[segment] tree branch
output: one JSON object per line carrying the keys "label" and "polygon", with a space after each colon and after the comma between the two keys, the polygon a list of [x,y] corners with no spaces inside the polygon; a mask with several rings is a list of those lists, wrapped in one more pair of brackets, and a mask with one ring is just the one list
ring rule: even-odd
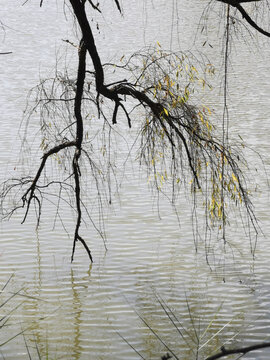
{"label": "tree branch", "polygon": [[257,344],[247,347],[240,348],[234,349],[225,349],[225,346],[221,347],[221,351],[218,353],[207,358],[206,360],[214,360],[222,358],[229,355],[236,354],[243,354],[243,355],[249,352],[268,347],[270,347],[270,342],[264,342],[266,343],[261,343]]}
{"label": "tree branch", "polygon": [[[27,217],[32,199],[37,199],[35,195],[34,195],[36,188],[37,183],[45,166],[48,157],[59,152],[59,151],[69,147],[75,146],[77,142],[73,141],[68,141],[54,147],[44,154],[42,158],[42,161],[34,179],[33,180],[31,185],[22,197],[23,207],[27,204],[25,215],[23,219],[22,223],[24,223]],[[29,193],[29,198],[27,198],[27,197]]]}
{"label": "tree branch", "polygon": [[248,2],[259,1],[261,0],[244,0],[240,1],[234,0],[216,0],[227,4],[228,4],[238,9],[238,10],[242,15],[245,20],[256,30],[264,35],[268,37],[270,37],[270,33],[264,30],[255,23],[251,18],[240,4],[240,3],[244,2]]}
{"label": "tree branch", "polygon": [[86,243],[83,238],[79,235],[79,231],[81,223],[82,216],[81,207],[81,202],[80,173],[79,161],[81,154],[81,149],[83,138],[83,121],[81,111],[84,84],[85,80],[86,68],[86,46],[84,41],[82,38],[79,50],[79,62],[77,74],[77,82],[75,99],[74,108],[74,112],[76,120],[76,148],[73,159],[73,163],[72,163],[75,182],[75,191],[76,201],[77,215],[77,219],[74,236],[72,253],[71,260],[72,263],[74,256],[76,244],[78,240],[82,243],[86,250],[89,256],[91,262],[93,262],[92,256],[90,251]]}
{"label": "tree branch", "polygon": [[89,0],[90,5],[96,10],[101,13],[101,11],[98,7],[99,4],[95,5],[91,0]]}
{"label": "tree branch", "polygon": [[75,15],[80,26],[85,44],[93,63],[95,71],[95,75],[96,87],[97,92],[110,99],[115,101],[119,101],[117,93],[112,91],[106,86],[104,84],[104,74],[103,67],[100,60],[95,43],[92,31],[86,15],[85,9],[85,5],[76,0],[70,0]]}
{"label": "tree branch", "polygon": [[120,13],[122,12],[121,9],[120,5],[118,0],[114,0],[118,9]]}

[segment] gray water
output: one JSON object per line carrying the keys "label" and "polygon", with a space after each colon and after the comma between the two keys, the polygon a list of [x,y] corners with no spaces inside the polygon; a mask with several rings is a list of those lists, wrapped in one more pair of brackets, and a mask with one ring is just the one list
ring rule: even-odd
{"label": "gray water", "polygon": [[[251,174],[257,166],[256,179],[260,187],[253,197],[256,213],[264,235],[259,237],[255,259],[250,255],[250,245],[242,230],[232,225],[230,232],[234,252],[229,247],[222,256],[224,246],[212,240],[218,257],[211,256],[211,267],[207,264],[203,240],[195,252],[191,208],[188,199],[183,195],[178,200],[179,221],[169,202],[162,196],[158,199],[149,188],[148,179],[143,169],[139,169],[134,158],[127,166],[111,208],[104,210],[107,252],[100,237],[88,223],[84,230],[84,235],[92,251],[94,262],[91,266],[84,250],[77,246],[74,263],[70,263],[73,230],[75,217],[69,209],[61,210],[67,233],[55,218],[54,208],[49,203],[45,206],[39,230],[35,230],[35,215],[31,214],[27,222],[21,226],[23,214],[18,212],[7,222],[1,222],[0,284],[4,285],[12,274],[11,280],[1,295],[1,303],[16,291],[20,292],[0,309],[1,316],[14,309],[6,326],[0,330],[0,344],[24,330],[25,340],[21,334],[0,348],[2,359],[29,359],[26,343],[34,359],[38,358],[37,347],[43,359],[140,359],[133,347],[146,359],[158,359],[168,351],[146,325],[150,326],[162,340],[181,359],[195,359],[197,349],[201,358],[217,352],[222,344],[248,345],[269,339],[270,324],[269,225],[269,197],[266,177],[269,167],[269,155],[268,144],[270,104],[268,98],[270,87],[268,40],[259,36],[245,41],[241,37],[235,38],[231,49],[229,86],[230,130],[235,137],[240,134],[251,148],[259,152],[263,158],[266,172],[261,171],[262,165],[254,152],[247,151]],[[24,155],[25,173],[34,164],[28,153],[20,154],[20,125],[28,91],[39,81],[39,77],[53,75],[56,57],[76,68],[76,61],[70,59],[66,44],[61,39],[77,39],[67,6],[64,14],[62,1],[45,1],[42,8],[32,0],[22,6],[22,1],[0,1],[0,19],[7,27],[1,34],[0,51],[12,51],[12,55],[0,56],[1,87],[0,92],[1,119],[0,146],[1,181],[16,176],[20,168],[20,158]],[[162,47],[177,50],[203,50],[218,70],[214,90],[204,96],[218,118],[222,108],[222,66],[223,32],[219,16],[221,5],[215,8],[207,21],[201,16],[208,1],[132,1],[124,4],[124,14],[120,16],[110,0],[103,3],[103,16],[97,16],[93,22],[96,33],[96,40],[103,62],[118,60],[124,54],[131,54],[145,46],[160,43]],[[38,130],[38,114],[32,118],[30,130],[30,145],[34,150],[40,142]],[[184,336],[184,341],[162,308],[165,303],[178,319],[178,326]],[[245,356],[250,359],[269,359],[268,349]],[[199,24],[207,24],[209,44],[204,45],[205,36],[200,34]],[[120,142],[119,165],[126,157],[127,148]],[[93,217],[98,219],[98,211],[94,208]],[[89,205],[95,197],[90,194]],[[96,20],[100,30],[96,30]]]}

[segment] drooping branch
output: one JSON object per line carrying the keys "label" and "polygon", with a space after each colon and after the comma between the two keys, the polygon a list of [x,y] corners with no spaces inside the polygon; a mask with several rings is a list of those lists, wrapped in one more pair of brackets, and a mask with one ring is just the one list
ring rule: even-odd
{"label": "drooping branch", "polygon": [[83,138],[83,121],[81,111],[83,92],[85,77],[85,70],[86,64],[85,66],[86,58],[86,48],[83,38],[82,40],[79,49],[79,62],[77,76],[76,88],[76,92],[74,106],[74,113],[76,120],[76,146],[79,151],[81,151],[81,149]]}
{"label": "drooping branch", "polygon": [[122,12],[121,9],[120,5],[118,0],[114,0],[118,9],[120,13]]}
{"label": "drooping branch", "polygon": [[101,11],[98,6],[100,4],[95,5],[92,1],[93,0],[89,0],[90,5],[94,8],[92,9],[94,9],[101,13]]}
{"label": "drooping branch", "polygon": [[[86,46],[92,60],[95,70],[95,75],[97,92],[110,99],[115,100],[115,106],[112,121],[114,125],[115,123],[120,100],[119,95],[129,95],[138,100],[139,102],[144,103],[149,106],[158,119],[159,119],[164,111],[162,104],[153,101],[143,92],[135,89],[123,83],[112,88],[109,88],[104,85],[104,73],[100,58],[96,47],[91,28],[86,15],[84,4],[81,3],[75,0],[70,0],[72,6],[76,17],[80,26]],[[185,139],[179,129],[175,128],[179,136],[182,140],[188,157],[190,167],[192,171],[198,187],[200,187],[196,172],[193,166],[191,156]]]}
{"label": "drooping branch", "polygon": [[[76,131],[75,140],[71,141],[64,141],[60,144],[53,147],[43,155],[41,163],[33,180],[29,179],[8,185],[7,184],[6,194],[16,186],[25,185],[30,183],[30,185],[22,197],[22,205],[15,208],[16,209],[27,206],[22,223],[26,220],[32,200],[35,200],[39,206],[37,226],[39,224],[41,213],[41,202],[40,198],[42,195],[40,189],[45,186],[39,186],[38,182],[43,172],[48,159],[51,156],[66,148],[76,147],[72,162],[73,175],[75,182],[75,186],[74,190],[76,201],[77,218],[75,230],[72,254],[71,259],[73,261],[76,243],[79,240],[86,250],[91,262],[93,261],[90,250],[83,238],[79,234],[82,216],[81,205],[81,200],[80,177],[81,175],[79,163],[81,153],[83,137],[83,120],[81,110],[84,88],[84,84],[86,71],[85,67],[86,55],[86,47],[84,42],[82,39],[79,49],[79,63],[78,67],[74,105],[74,114],[76,121]],[[52,182],[45,185],[47,187],[55,182]],[[40,192],[36,196],[36,191]],[[53,101],[57,101],[57,99],[53,99]]]}
{"label": "drooping branch", "polygon": [[[42,161],[37,172],[35,177],[32,182],[31,185],[22,197],[22,207],[24,207],[27,203],[27,206],[24,218],[22,222],[22,224],[26,220],[32,200],[38,198],[35,196],[35,192],[37,185],[38,181],[42,173],[48,158],[52,155],[57,153],[61,150],[66,149],[66,148],[75,146],[76,142],[74,141],[68,141],[54,147],[45,153],[42,158]],[[39,223],[39,218],[38,221]]]}
{"label": "drooping branch", "polygon": [[76,149],[73,158],[72,164],[75,182],[76,210],[77,208],[77,219],[74,236],[72,253],[71,260],[72,263],[74,256],[76,244],[78,240],[82,243],[88,254],[91,262],[93,262],[90,250],[87,245],[83,238],[79,235],[79,231],[81,223],[82,216],[81,205],[81,198],[80,177],[81,175],[79,163],[83,138],[83,122],[81,110],[83,93],[85,79],[86,69],[86,48],[84,40],[82,38],[79,50],[79,62],[77,75],[76,92],[74,106],[74,112],[76,120]]}
{"label": "drooping branch", "polygon": [[117,93],[112,91],[106,86],[104,84],[104,73],[103,68],[95,43],[92,31],[89,23],[87,17],[85,10],[85,5],[77,0],[70,0],[73,10],[82,32],[83,38],[85,45],[93,63],[94,69],[95,69],[95,73],[96,89],[98,93],[110,99],[118,102],[119,100]]}
{"label": "drooping branch", "polygon": [[[44,153],[40,166],[33,180],[29,177],[26,181],[11,184],[10,190],[15,186],[28,187],[22,198],[23,206],[27,205],[24,222],[27,216],[31,201],[35,199],[40,210],[42,203],[39,199],[43,197],[38,182],[43,171],[48,157],[65,148],[74,147],[75,151],[71,159],[69,152],[64,161],[69,160],[68,164],[72,169],[67,178],[74,178],[75,186],[71,185],[75,197],[76,223],[71,260],[73,260],[77,241],[82,242],[92,262],[91,253],[86,243],[79,233],[84,211],[82,200],[80,164],[85,153],[91,165],[92,160],[87,149],[88,144],[94,147],[92,140],[82,143],[88,136],[87,126],[91,126],[90,122],[84,122],[84,115],[94,118],[96,113],[104,119],[106,125],[112,128],[104,107],[108,104],[107,98],[113,102],[114,110],[110,113],[112,125],[117,122],[120,107],[124,112],[130,128],[133,120],[131,116],[133,110],[128,111],[131,103],[133,109],[140,107],[146,115],[141,120],[140,133],[141,137],[140,158],[157,176],[159,169],[164,170],[167,158],[171,161],[170,171],[172,188],[180,182],[178,170],[189,172],[192,193],[201,188],[207,209],[214,219],[220,220],[224,202],[220,200],[221,194],[220,187],[224,188],[235,203],[243,201],[251,218],[253,216],[244,177],[239,166],[239,154],[230,148],[225,149],[221,142],[212,133],[213,126],[208,121],[207,108],[193,105],[189,99],[189,95],[201,79],[197,78],[197,70],[189,63],[190,56],[151,48],[132,55],[125,63],[118,67],[128,72],[128,80],[116,81],[109,84],[105,81],[105,67],[101,61],[89,21],[84,6],[92,6],[96,10],[93,2],[89,0],[69,0],[82,33],[82,39],[79,49],[79,62],[76,76],[70,77],[69,73],[57,71],[55,77],[42,81],[37,88],[38,97],[35,98],[35,108],[40,107],[41,113],[43,139],[41,145],[42,150],[52,149]],[[227,180],[221,183],[219,181],[221,165],[226,162],[226,174],[222,175]],[[94,69],[86,69],[86,53],[89,53]],[[104,179],[102,171],[97,165],[98,176]],[[95,109],[89,109],[88,104],[94,104]],[[160,162],[159,153],[164,157]],[[115,5],[119,6],[119,2],[115,0]],[[106,146],[110,149],[110,141]],[[66,171],[66,163],[62,168]],[[106,181],[111,181],[108,176]]]}
{"label": "drooping branch", "polygon": [[169,123],[169,125],[177,134],[182,141],[184,145],[188,159],[189,164],[198,187],[199,189],[200,187],[199,181],[195,170],[193,164],[190,152],[185,138],[179,129],[174,124],[170,115],[159,102],[155,102],[150,99],[144,92],[139,91],[128,85],[122,84],[117,85],[117,92],[122,95],[131,95],[132,97],[149,106],[154,115],[159,119],[166,134],[169,140],[173,146],[175,146],[173,143],[171,138],[166,128],[165,124],[161,123],[165,120]]}
{"label": "drooping branch", "polygon": [[246,12],[243,7],[239,4],[236,4],[235,6],[239,11],[242,15],[245,20],[256,30],[262,34],[268,37],[270,37],[270,33],[266,31],[257,25]]}
{"label": "drooping branch", "polygon": [[[129,97],[134,99],[145,108],[152,120],[148,139],[153,139],[159,132],[162,137],[156,139],[161,146],[166,146],[162,139],[164,135],[171,145],[172,161],[176,162],[174,147],[180,156],[182,145],[187,158],[188,166],[191,171],[195,186],[201,190],[201,185],[199,181],[202,165],[206,168],[203,170],[207,173],[207,167],[210,162],[212,189],[212,200],[208,200],[210,213],[214,216],[220,217],[224,210],[224,200],[220,198],[225,190],[237,205],[238,197],[247,207],[248,216],[254,217],[246,190],[242,183],[244,179],[238,164],[238,157],[231,153],[231,149],[224,149],[223,145],[211,136],[211,127],[200,110],[188,104],[189,93],[187,84],[183,95],[179,95],[179,86],[174,93],[170,84],[176,82],[169,79],[167,70],[161,68],[158,59],[154,56],[148,58],[141,74],[133,84],[126,81],[105,86],[105,78],[104,71],[85,10],[84,4],[74,0],[69,0],[72,6],[83,36],[87,50],[90,56],[95,70],[94,75],[98,100],[102,96],[115,102],[114,110],[112,116],[112,123],[116,124],[119,106],[123,107],[123,101]],[[156,72],[160,72],[166,87],[153,75],[153,82],[142,84],[147,74],[156,63]],[[223,161],[228,163],[225,182],[219,185],[219,172]],[[160,56],[160,60],[166,59],[168,55],[164,52]],[[168,60],[167,65],[171,69],[173,61]],[[191,81],[197,73],[189,74]],[[154,152],[155,142],[151,145]],[[100,115],[99,100],[97,106]],[[180,64],[183,60],[177,57]],[[226,152],[226,159],[222,158]],[[129,126],[131,121],[128,115]],[[152,161],[156,161],[152,155]],[[146,59],[142,56],[143,62]],[[161,93],[157,97],[157,92]]]}
{"label": "drooping branch", "polygon": [[240,3],[244,2],[248,2],[261,1],[259,0],[244,0],[240,1],[236,0],[216,0],[227,4],[228,4],[236,8],[241,14],[246,21],[256,30],[262,34],[268,37],[270,37],[270,33],[261,28],[257,23],[255,23],[240,4]]}

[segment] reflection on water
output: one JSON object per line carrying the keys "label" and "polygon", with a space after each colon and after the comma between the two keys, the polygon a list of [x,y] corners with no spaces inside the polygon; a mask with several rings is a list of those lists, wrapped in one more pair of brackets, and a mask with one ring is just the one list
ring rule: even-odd
{"label": "reflection on water", "polygon": [[[8,247],[12,240],[9,236],[1,242],[5,252],[1,258],[1,282],[4,283],[12,270],[16,274],[3,293],[0,301],[22,287],[21,296],[17,295],[0,310],[8,312],[21,303],[20,307],[13,312],[4,333],[0,332],[1,342],[23,329],[30,327],[25,333],[26,343],[34,354],[36,346],[44,357],[48,351],[51,357],[74,359],[89,359],[89,353],[100,359],[138,359],[138,354],[131,348],[133,347],[147,359],[157,359],[167,351],[157,336],[181,359],[195,359],[198,350],[202,358],[218,350],[223,343],[248,344],[266,339],[269,332],[269,275],[267,269],[267,255],[260,254],[260,261],[256,262],[257,269],[252,273],[250,256],[244,255],[234,260],[234,267],[224,265],[212,272],[206,263],[204,250],[195,255],[192,242],[186,241],[185,236],[177,239],[172,213],[168,214],[168,219],[159,221],[153,213],[138,231],[138,223],[123,223],[119,233],[112,229],[121,224],[119,213],[109,221],[108,230],[111,234],[108,253],[104,252],[101,240],[97,237],[92,246],[95,262],[91,267],[83,249],[79,249],[74,264],[70,265],[70,246],[67,242],[66,235],[57,230],[52,233],[51,226],[43,223],[37,237],[28,229],[22,234],[13,230],[12,235],[16,238],[18,251]],[[29,358],[21,335],[1,348],[6,358],[14,358],[14,354],[20,353],[20,359]],[[131,204],[121,209],[125,218],[132,211],[133,219],[139,218],[145,207],[146,195],[140,197],[138,188],[136,208]],[[267,359],[267,350],[263,354],[260,359]],[[174,321],[175,325],[170,321],[168,313]],[[8,228],[11,223],[2,225]],[[249,355],[250,359],[259,358]],[[145,232],[146,227],[152,231]]]}
{"label": "reflection on water", "polygon": [[[10,222],[1,224],[0,286],[4,285],[12,273],[14,276],[0,295],[0,307],[13,293],[20,292],[0,308],[0,316],[8,315],[9,319],[0,332],[0,344],[25,330],[22,334],[0,347],[3,359],[29,359],[28,351],[37,359],[39,351],[42,358],[71,359],[138,359],[140,354],[146,359],[158,359],[170,349],[181,359],[203,358],[217,351],[222,344],[247,345],[269,339],[270,322],[270,292],[268,224],[269,202],[265,193],[267,182],[262,178],[262,195],[255,199],[258,215],[266,236],[259,242],[255,260],[250,254],[249,247],[240,231],[233,229],[233,242],[223,256],[223,245],[213,241],[212,269],[206,264],[204,244],[200,244],[196,254],[194,248],[190,209],[185,199],[179,204],[180,228],[175,214],[164,198],[160,198],[158,211],[145,179],[134,170],[129,170],[132,176],[123,181],[120,191],[120,204],[116,200],[106,222],[108,252],[104,250],[103,242],[90,226],[84,228],[85,236],[93,253],[95,263],[89,267],[89,260],[83,249],[78,246],[74,263],[70,265],[73,219],[68,210],[64,215],[67,234],[58,223],[54,226],[54,215],[50,205],[45,209],[40,228],[36,234],[34,214],[22,227],[20,214],[14,216]],[[40,64],[48,63],[49,68],[54,66],[55,49],[59,47],[67,25],[62,17],[62,10],[56,2],[40,11],[30,2],[16,16],[30,19],[18,29],[16,19],[11,19],[14,33],[8,32],[7,39],[14,48],[14,55],[7,66],[0,64],[3,77],[1,100],[2,121],[1,136],[7,141],[0,143],[1,179],[13,174],[12,156],[5,149],[15,152],[14,141],[25,101],[26,91],[35,84]],[[233,130],[245,135],[249,145],[256,147],[264,156],[268,155],[269,111],[269,72],[263,59],[251,54],[248,61],[238,66],[239,57],[232,59],[234,72],[230,81],[230,92],[234,103],[232,124]],[[163,18],[171,18],[172,8],[157,0],[153,9],[152,2],[130,1],[134,12],[125,11],[125,17],[117,23],[119,34],[127,33],[119,47],[129,52],[140,48],[143,41],[166,43],[171,28],[168,21],[163,31]],[[115,48],[120,40],[110,30],[112,25],[106,22],[98,41],[105,44],[101,51],[104,58],[113,56],[111,48]],[[192,35],[194,14],[201,14],[201,2],[195,2],[196,10],[183,2],[186,10],[178,25],[190,30],[189,37],[184,38],[181,47],[185,47]],[[146,29],[135,38],[132,19],[141,19]],[[269,359],[269,349],[247,355],[247,359]],[[254,65],[263,76],[263,81],[254,79]],[[240,43],[238,49],[244,59],[247,55],[247,49]],[[219,90],[212,99],[214,110],[219,111],[219,105],[214,101],[220,95]],[[218,48],[213,42],[214,48],[209,48],[209,56],[214,56]],[[63,27],[54,28],[56,14]],[[54,40],[43,36],[45,27]],[[251,169],[258,161],[250,155]],[[5,5],[6,18],[9,19],[9,5]],[[24,49],[31,37],[31,49]],[[150,16],[156,16],[151,29]],[[209,37],[216,30],[209,26]],[[33,21],[31,12],[37,17],[38,21]],[[22,67],[17,71],[19,58]],[[180,46],[176,40],[173,46]],[[246,103],[250,107],[247,114]],[[139,17],[143,11],[143,20]]]}

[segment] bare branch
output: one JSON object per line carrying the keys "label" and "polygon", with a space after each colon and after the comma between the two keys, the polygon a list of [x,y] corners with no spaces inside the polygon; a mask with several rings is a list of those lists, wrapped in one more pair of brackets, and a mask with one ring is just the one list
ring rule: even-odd
{"label": "bare branch", "polygon": [[120,13],[122,12],[121,9],[120,5],[118,0],[114,0],[118,9]]}
{"label": "bare branch", "polygon": [[238,9],[238,10],[242,15],[245,20],[256,30],[264,35],[268,37],[270,37],[270,33],[264,30],[255,23],[251,18],[240,4],[241,3],[246,2],[250,2],[259,1],[261,0],[240,0],[242,1],[234,0],[216,0],[227,4],[228,4]]}
{"label": "bare branch", "polygon": [[261,343],[253,345],[248,347],[244,347],[235,349],[225,349],[225,346],[221,347],[221,351],[220,352],[216,354],[206,358],[206,360],[214,360],[219,359],[225,357],[229,355],[238,354],[242,354],[244,355],[250,352],[261,349],[265,348],[270,347],[270,342],[264,342],[266,343]]}
{"label": "bare branch", "polygon": [[74,107],[74,112],[76,120],[76,124],[77,128],[76,133],[76,150],[74,154],[73,161],[73,168],[75,183],[76,209],[77,207],[77,221],[74,236],[73,247],[72,251],[71,262],[73,262],[76,244],[78,240],[82,243],[86,250],[92,263],[93,261],[90,250],[84,240],[79,234],[80,225],[81,225],[82,214],[81,210],[80,179],[81,172],[80,174],[79,160],[81,155],[81,150],[83,138],[83,121],[81,111],[82,100],[83,92],[86,70],[86,48],[84,40],[82,38],[79,51],[79,62],[77,76],[77,83],[75,100]]}
{"label": "bare branch", "polygon": [[[29,210],[31,202],[33,199],[37,199],[34,194],[35,192],[37,183],[45,166],[48,157],[59,152],[59,151],[69,147],[75,146],[76,142],[74,141],[68,141],[54,147],[44,154],[42,158],[42,161],[34,179],[33,180],[31,185],[22,197],[23,204],[22,207],[24,207],[26,203],[28,205],[27,206],[24,218],[22,222],[23,223],[24,223],[27,217]],[[27,197],[29,193],[29,197],[27,199]]]}
{"label": "bare branch", "polygon": [[98,7],[99,4],[95,5],[92,1],[93,0],[88,0],[91,6],[96,10],[101,13],[101,11]]}

